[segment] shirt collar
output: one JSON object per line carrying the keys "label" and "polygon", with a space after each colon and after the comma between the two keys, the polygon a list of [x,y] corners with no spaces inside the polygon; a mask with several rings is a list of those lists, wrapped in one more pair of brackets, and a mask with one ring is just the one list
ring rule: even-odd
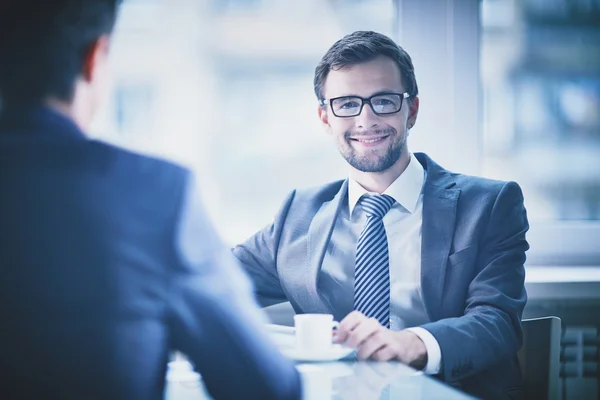
{"label": "shirt collar", "polygon": [[[383,193],[391,196],[394,200],[411,213],[415,211],[423,185],[425,177],[425,172],[422,166],[415,156],[411,153],[409,164],[405,170]],[[357,182],[353,179],[349,177],[348,189],[349,211],[349,215],[351,215],[355,207],[362,196],[366,194],[376,194],[366,190]]]}

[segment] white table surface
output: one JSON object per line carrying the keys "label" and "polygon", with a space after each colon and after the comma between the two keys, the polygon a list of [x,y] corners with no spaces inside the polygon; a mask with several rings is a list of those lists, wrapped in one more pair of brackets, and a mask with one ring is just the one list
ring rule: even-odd
{"label": "white table surface", "polygon": [[[387,400],[400,399],[442,399],[449,400],[470,399],[470,397],[457,390],[402,364],[395,362],[382,363],[376,362],[359,362],[350,358],[342,361],[318,363],[297,363],[296,367],[302,375],[304,399],[309,400],[371,400],[383,398]],[[165,400],[198,400],[211,399],[201,383],[201,378],[191,370],[191,365],[183,360],[170,363],[165,390]],[[274,333],[274,340],[277,345],[284,345],[289,342],[289,334],[283,333]]]}
{"label": "white table surface", "polygon": [[[379,399],[382,393],[390,393],[385,399],[465,399],[470,398],[462,393],[402,364],[347,361],[322,363],[297,363],[297,367],[301,374],[305,393],[304,398],[308,400]],[[529,299],[600,299],[600,267],[579,266],[558,267],[526,266],[526,286]],[[191,370],[191,366],[185,360],[171,365],[171,371],[167,376],[165,400],[199,400],[210,399],[201,382],[200,377]],[[283,336],[273,337],[279,344],[290,340]]]}
{"label": "white table surface", "polygon": [[[382,394],[389,393],[384,399],[444,399],[449,400],[469,399],[472,398],[462,393],[400,363],[358,362],[347,361],[343,362],[309,363],[298,363],[297,368],[301,373],[303,384],[304,400],[360,400],[379,399]],[[211,399],[198,378],[188,375],[178,376],[172,373],[167,381],[165,393],[165,400],[198,400]]]}

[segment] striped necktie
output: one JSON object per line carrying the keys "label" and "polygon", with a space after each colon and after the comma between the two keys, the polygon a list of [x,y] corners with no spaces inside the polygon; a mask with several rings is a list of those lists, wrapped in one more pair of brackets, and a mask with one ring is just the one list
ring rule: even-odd
{"label": "striped necktie", "polygon": [[389,265],[388,246],[386,234],[382,219],[396,201],[388,195],[374,195],[372,196],[364,196],[360,201],[361,206],[367,215],[367,220],[364,228],[361,233],[358,241],[356,257],[354,283],[354,309],[361,312],[367,317],[374,317],[385,327],[390,328],[390,288]]}

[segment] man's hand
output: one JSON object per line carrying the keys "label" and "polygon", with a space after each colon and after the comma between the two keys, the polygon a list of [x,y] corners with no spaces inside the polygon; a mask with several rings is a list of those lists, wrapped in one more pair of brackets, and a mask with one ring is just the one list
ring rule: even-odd
{"label": "man's hand", "polygon": [[357,356],[359,360],[372,359],[378,361],[396,360],[417,369],[423,369],[427,363],[427,353],[425,345],[415,333],[406,330],[400,331],[393,331],[383,327],[375,318],[368,318],[358,311],[353,311],[341,321],[335,335],[335,340],[339,343],[343,343],[347,346],[357,348]]}

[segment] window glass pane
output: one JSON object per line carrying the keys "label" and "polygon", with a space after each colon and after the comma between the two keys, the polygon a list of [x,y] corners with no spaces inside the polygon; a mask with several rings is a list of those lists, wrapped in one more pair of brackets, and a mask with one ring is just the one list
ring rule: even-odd
{"label": "window glass pane", "polygon": [[272,220],[289,190],[344,178],[347,173],[345,164],[317,118],[318,103],[313,91],[313,73],[318,62],[328,48],[345,34],[358,30],[375,30],[395,38],[397,15],[395,0],[227,0],[155,0],[125,2],[114,37],[112,56],[115,74],[113,97],[94,126],[96,136],[133,148],[165,156],[193,166],[198,172],[203,185],[206,204],[225,240],[233,244],[243,240]]}
{"label": "window glass pane", "polygon": [[575,0],[483,0],[481,7],[482,32],[481,67],[484,106],[483,121],[484,175],[501,179],[517,180],[523,187],[529,215],[531,220],[600,220],[600,5],[599,1]]}

